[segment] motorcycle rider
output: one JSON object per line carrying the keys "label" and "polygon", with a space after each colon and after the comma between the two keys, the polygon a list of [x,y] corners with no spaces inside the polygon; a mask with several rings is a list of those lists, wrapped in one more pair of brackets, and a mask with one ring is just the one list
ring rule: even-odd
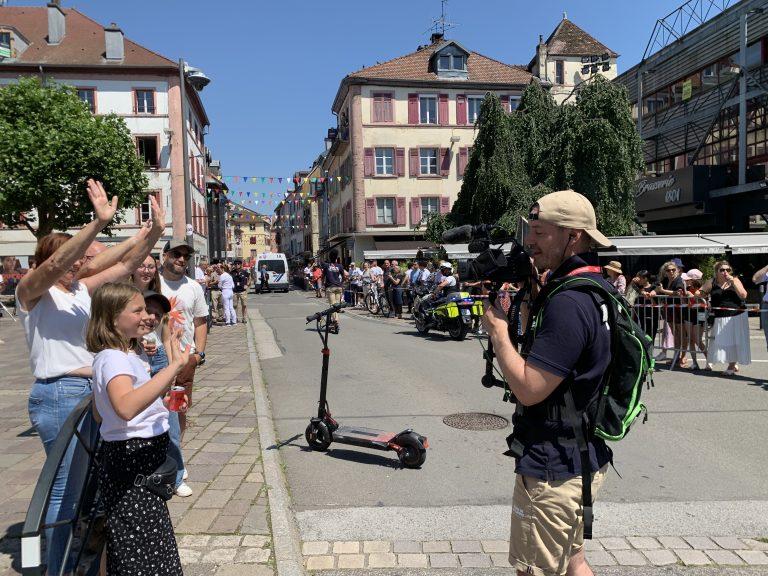
{"label": "motorcycle rider", "polygon": [[442,261],[439,266],[439,281],[428,295],[422,299],[422,306],[426,306],[431,308],[442,302],[450,293],[458,290],[458,284],[456,278],[453,274],[453,268],[451,263],[447,261]]}

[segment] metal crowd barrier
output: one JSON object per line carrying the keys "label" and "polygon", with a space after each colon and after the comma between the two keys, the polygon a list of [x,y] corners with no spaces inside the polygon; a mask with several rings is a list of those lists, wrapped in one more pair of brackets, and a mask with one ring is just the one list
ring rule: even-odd
{"label": "metal crowd barrier", "polygon": [[[39,476],[27,512],[21,537],[21,567],[23,576],[41,576],[44,572],[45,557],[43,553],[42,536],[46,529],[57,528],[68,528],[66,549],[61,562],[61,568],[56,576],[64,574],[67,564],[66,559],[73,558],[75,575],[94,576],[98,574],[104,542],[103,525],[104,515],[100,512],[98,489],[98,457],[99,437],[97,432],[88,438],[89,423],[92,398],[87,398],[80,402],[66,420],[47,457]],[[73,517],[46,524],[46,516],[51,493],[59,469],[73,439],[76,439],[70,473],[70,477],[83,479]]]}
{"label": "metal crowd barrier", "polygon": [[671,350],[673,354],[670,370],[675,370],[682,354],[690,354],[694,367],[698,366],[698,354],[702,355],[706,366],[706,354],[709,342],[709,321],[711,310],[707,299],[699,297],[657,295],[649,298],[639,297],[634,301],[634,310],[638,322],[648,336],[653,339],[654,351],[657,355],[657,359]]}

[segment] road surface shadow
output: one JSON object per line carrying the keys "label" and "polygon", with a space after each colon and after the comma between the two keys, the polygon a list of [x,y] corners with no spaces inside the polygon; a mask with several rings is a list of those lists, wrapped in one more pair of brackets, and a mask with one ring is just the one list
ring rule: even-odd
{"label": "road surface shadow", "polygon": [[335,448],[331,448],[327,451],[326,456],[333,458],[365,464],[379,466],[396,469],[401,469],[402,467],[399,460],[395,457],[394,458],[366,452]]}

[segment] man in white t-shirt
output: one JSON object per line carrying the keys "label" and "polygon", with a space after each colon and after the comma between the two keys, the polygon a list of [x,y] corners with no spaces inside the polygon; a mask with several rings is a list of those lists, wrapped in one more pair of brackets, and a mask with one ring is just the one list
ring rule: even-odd
{"label": "man in white t-shirt", "polygon": [[[163,265],[161,279],[161,293],[170,300],[171,307],[169,327],[173,330],[180,327],[183,331],[181,342],[182,346],[191,345],[191,354],[188,364],[177,374],[176,385],[184,386],[191,406],[193,382],[196,367],[204,363],[207,337],[207,326],[208,308],[201,285],[193,279],[186,276],[187,263],[194,253],[194,249],[187,244],[186,240],[175,238],[166,243],[163,252]],[[186,426],[186,413],[179,412],[179,421],[182,435]]]}
{"label": "man in white t-shirt", "polygon": [[383,268],[379,267],[377,261],[373,259],[372,264],[370,269],[371,281],[374,283],[381,285],[383,281]]}

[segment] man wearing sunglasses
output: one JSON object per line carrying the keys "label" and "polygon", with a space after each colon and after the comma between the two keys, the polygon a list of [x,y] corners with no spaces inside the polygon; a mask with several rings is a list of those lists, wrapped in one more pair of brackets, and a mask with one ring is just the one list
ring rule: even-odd
{"label": "man wearing sunglasses", "polygon": [[[542,309],[541,319],[535,330],[529,326],[521,355],[510,341],[507,314],[497,306],[487,306],[483,321],[507,382],[518,401],[510,450],[515,459],[516,480],[513,491],[509,561],[518,574],[591,576],[592,572],[583,555],[584,513],[592,513],[582,506],[582,467],[578,446],[562,438],[574,437],[572,423],[567,421],[565,405],[571,397],[578,408],[597,400],[604,373],[610,364],[611,344],[607,321],[609,312],[600,294],[576,289],[557,291],[546,301],[546,285],[530,307],[531,317]],[[548,284],[570,276],[582,276],[601,283],[608,291],[612,288],[603,278],[594,248],[611,246],[611,242],[597,230],[594,208],[587,198],[571,190],[564,190],[542,196],[531,208],[527,248],[538,271],[551,270],[545,279]],[[602,438],[587,438],[593,499],[602,483],[611,455]]]}
{"label": "man wearing sunglasses", "polygon": [[[177,374],[176,385],[185,387],[188,398],[188,407],[192,405],[192,392],[194,376],[196,367],[204,363],[207,337],[207,325],[208,307],[201,285],[192,278],[186,276],[188,260],[193,257],[195,251],[185,240],[175,238],[166,243],[163,252],[163,262],[161,278],[161,293],[171,302],[170,327],[173,331],[179,327],[183,330],[181,346],[191,346],[191,353],[188,364]],[[186,412],[179,412],[179,420],[182,436],[186,426]]]}

